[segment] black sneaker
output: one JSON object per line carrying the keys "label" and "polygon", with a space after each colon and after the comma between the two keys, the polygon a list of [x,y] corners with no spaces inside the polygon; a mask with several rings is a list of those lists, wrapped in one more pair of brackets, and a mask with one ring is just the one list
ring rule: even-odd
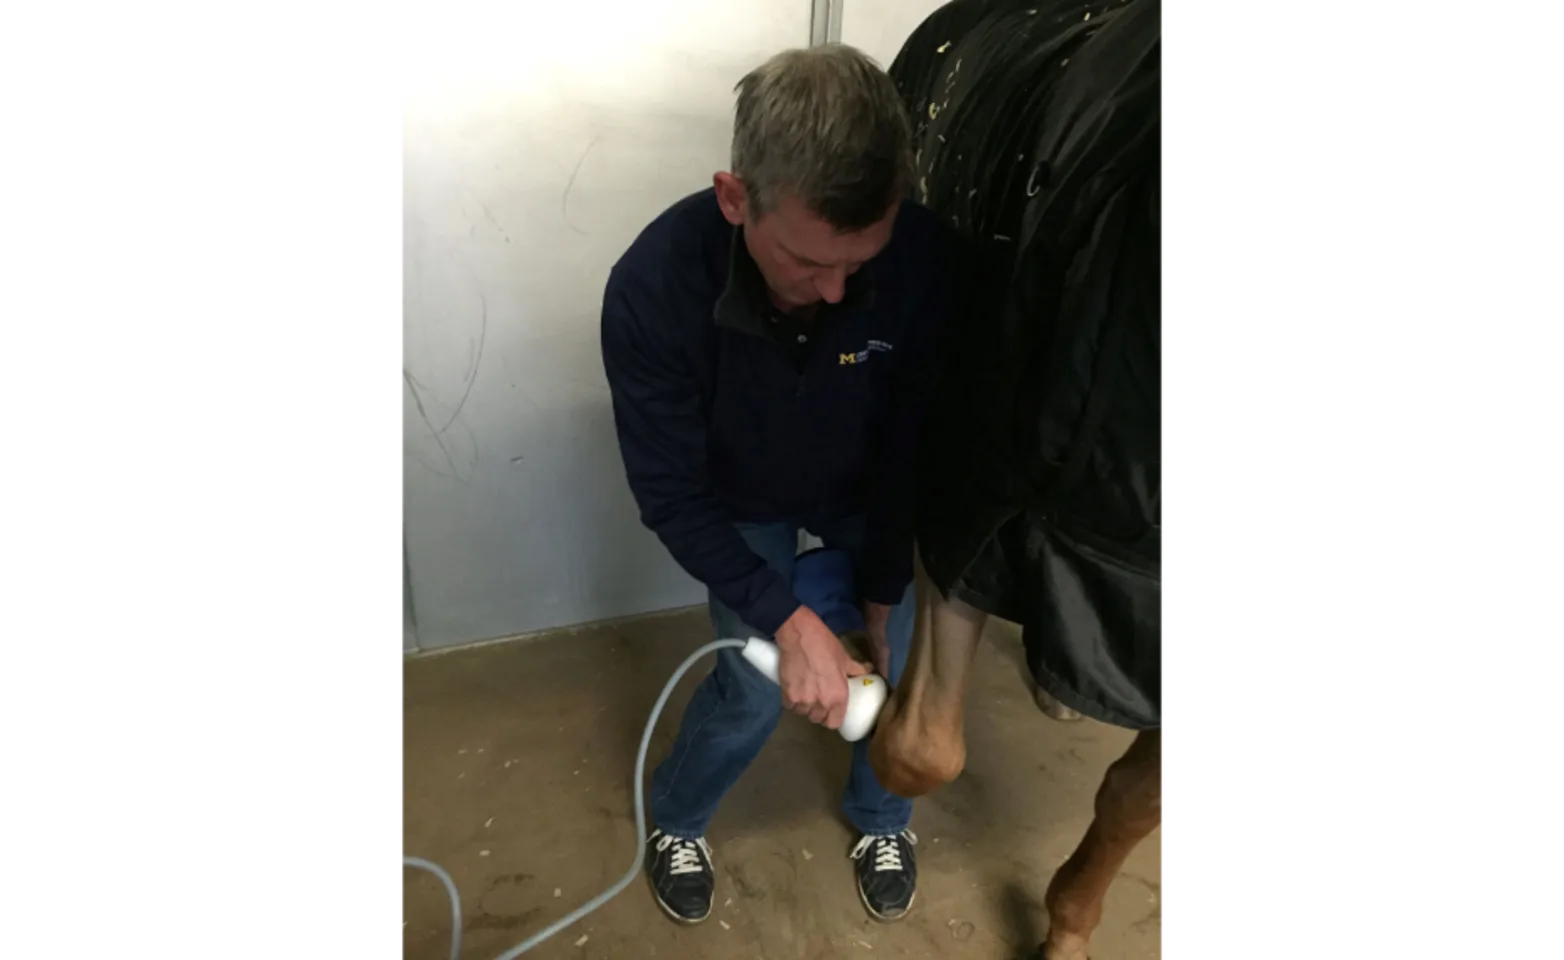
{"label": "black sneaker", "polygon": [[907,914],[915,897],[916,867],[912,846],[917,842],[916,837],[909,829],[890,835],[864,835],[850,854],[855,861],[860,897],[871,915],[882,921],[898,920]]}
{"label": "black sneaker", "polygon": [[677,922],[692,924],[705,920],[711,912],[715,879],[710,848],[704,838],[684,839],[665,834],[656,828],[648,838],[646,852],[647,867],[656,900],[665,912]]}

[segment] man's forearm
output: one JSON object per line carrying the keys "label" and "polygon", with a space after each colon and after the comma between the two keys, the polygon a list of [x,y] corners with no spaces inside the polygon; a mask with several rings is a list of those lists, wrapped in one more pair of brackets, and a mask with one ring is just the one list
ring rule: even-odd
{"label": "man's forearm", "polygon": [[643,520],[657,534],[676,562],[690,575],[708,587],[719,601],[737,613],[742,621],[757,630],[773,635],[799,606],[791,585],[783,576],[770,568],[746,543],[725,515],[708,507],[704,509],[691,504],[683,510],[662,512],[650,511],[643,513]]}

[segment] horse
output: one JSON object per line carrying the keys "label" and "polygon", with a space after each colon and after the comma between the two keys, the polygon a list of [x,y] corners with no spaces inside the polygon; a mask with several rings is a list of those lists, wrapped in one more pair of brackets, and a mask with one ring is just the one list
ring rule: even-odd
{"label": "horse", "polygon": [[1095,794],[1093,823],[1047,887],[1048,934],[1035,955],[1040,960],[1084,960],[1109,887],[1131,851],[1160,824],[1160,11],[1158,0],[1080,4],[1039,0],[954,0],[931,15],[911,36],[890,68],[915,123],[916,198],[944,217],[964,241],[961,293],[947,328],[943,370],[926,403],[917,462],[916,619],[908,664],[881,714],[868,753],[877,776],[891,792],[917,798],[957,778],[966,760],[963,726],[969,668],[989,616],[1018,621],[1040,701],[1052,717],[1084,716],[1138,731],[1133,743],[1107,770]]}

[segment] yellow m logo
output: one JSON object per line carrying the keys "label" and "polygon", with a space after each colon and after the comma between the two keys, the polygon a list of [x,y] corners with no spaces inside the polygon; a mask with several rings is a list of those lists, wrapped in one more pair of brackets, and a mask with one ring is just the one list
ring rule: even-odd
{"label": "yellow m logo", "polygon": [[843,353],[839,355],[839,365],[852,364],[856,363],[857,355],[854,353]]}

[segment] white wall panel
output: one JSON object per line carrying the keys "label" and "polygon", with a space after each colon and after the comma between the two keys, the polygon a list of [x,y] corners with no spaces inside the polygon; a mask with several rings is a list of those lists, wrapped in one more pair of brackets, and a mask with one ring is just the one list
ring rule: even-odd
{"label": "white wall panel", "polygon": [[637,519],[619,461],[598,346],[599,301],[608,270],[638,231],[673,200],[708,185],[713,171],[726,167],[734,84],[746,71],[777,50],[808,43],[811,6],[804,0],[681,0],[671,3],[526,4],[490,1],[417,4],[406,58],[404,202],[404,308],[405,538],[418,645],[427,648],[699,602],[705,592],[679,570]]}

